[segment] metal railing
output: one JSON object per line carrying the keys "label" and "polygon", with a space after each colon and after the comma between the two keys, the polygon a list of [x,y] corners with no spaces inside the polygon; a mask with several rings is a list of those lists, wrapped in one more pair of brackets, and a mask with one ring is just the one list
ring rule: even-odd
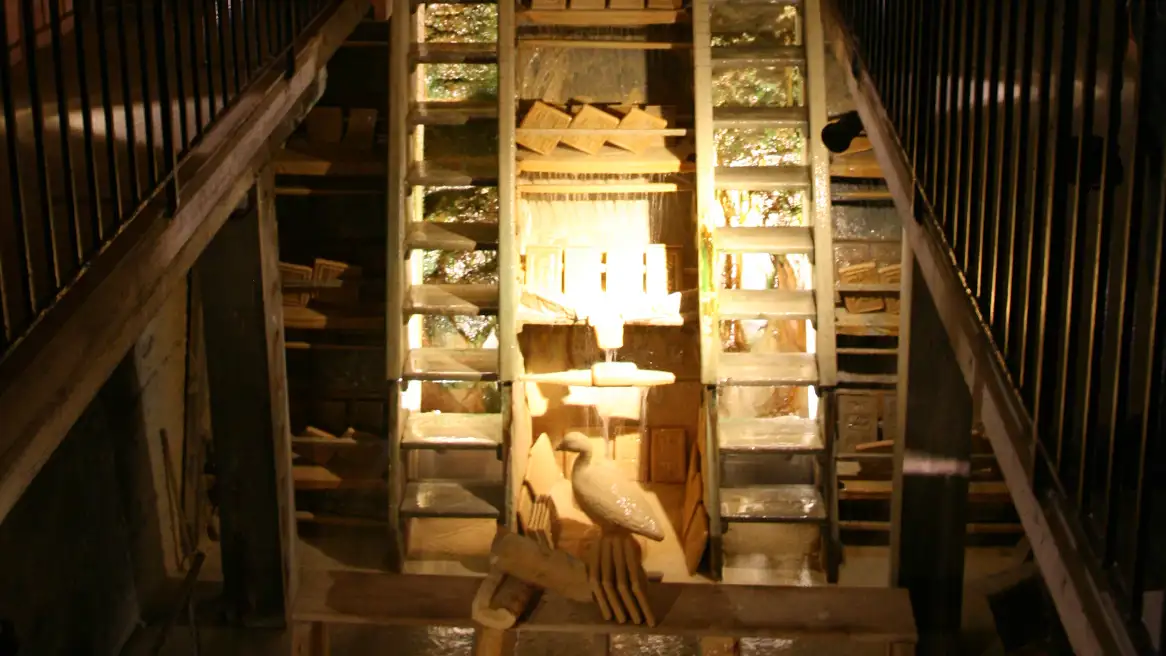
{"label": "metal railing", "polygon": [[1036,430],[1033,482],[1038,497],[1050,489],[1069,501],[1087,543],[1081,546],[1121,597],[1117,602],[1133,632],[1161,632],[1163,616],[1145,617],[1145,592],[1162,589],[1166,550],[1166,451],[1166,374],[1162,272],[1166,195],[1163,85],[1166,81],[1166,8],[1147,0],[836,0],[839,11],[916,175],[915,216],[942,236]]}
{"label": "metal railing", "polygon": [[177,169],[207,132],[260,75],[274,66],[294,67],[294,40],[313,20],[334,4],[333,0],[7,0],[0,16],[0,33],[7,37],[0,61],[3,156],[0,174],[0,329],[0,360],[30,330],[110,240],[154,198],[163,193],[171,214],[179,207],[181,193]]}

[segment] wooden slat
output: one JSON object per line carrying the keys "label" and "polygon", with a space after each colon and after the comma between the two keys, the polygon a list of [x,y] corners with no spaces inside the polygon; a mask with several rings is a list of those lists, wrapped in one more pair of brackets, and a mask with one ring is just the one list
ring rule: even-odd
{"label": "wooden slat", "polygon": [[501,413],[410,413],[406,421],[406,426],[402,442],[402,448],[461,449],[494,449],[501,445],[503,430]]}
{"label": "wooden slat", "polygon": [[784,166],[758,167],[718,167],[715,172],[715,188],[720,189],[755,190],[781,190],[807,187],[810,183],[810,172],[808,167],[792,165]]}
{"label": "wooden slat", "polygon": [[816,306],[813,292],[804,290],[787,290],[771,289],[769,290],[722,290],[717,293],[718,317],[722,320],[774,319],[809,320],[816,316]]}
{"label": "wooden slat", "polygon": [[483,482],[461,481],[457,482],[441,481],[415,481],[407,484],[400,511],[403,516],[412,517],[455,518],[497,518],[503,503],[502,483],[493,481]]}
{"label": "wooden slat", "polygon": [[805,128],[808,121],[808,113],[805,107],[716,107],[713,111],[714,127],[719,128],[751,128],[788,127]]}
{"label": "wooden slat", "polygon": [[473,158],[466,158],[461,160],[422,161],[413,165],[408,172],[407,181],[410,185],[437,187],[460,187],[496,185],[498,180],[497,162],[493,159]]}
{"label": "wooden slat", "polygon": [[813,354],[798,353],[755,354],[751,353],[723,353],[719,355],[718,378],[722,384],[743,385],[809,385],[818,383],[817,361]]}
{"label": "wooden slat", "polygon": [[624,27],[683,23],[689,21],[689,14],[683,10],[647,10],[589,9],[568,9],[564,10],[527,10],[518,12],[517,16],[519,24],[554,25],[581,27],[593,26],[598,27],[610,26],[615,27]]}
{"label": "wooden slat", "polygon": [[[866,480],[845,480],[839,494],[839,498],[843,500],[891,500],[893,489],[891,481]],[[1011,503],[1011,498],[1007,485],[1002,481],[974,481],[969,484],[969,501],[975,503]]]}
{"label": "wooden slat", "polygon": [[335,330],[368,332],[383,330],[385,323],[384,313],[380,308],[370,309],[365,312],[335,308],[285,307],[283,313],[285,327],[289,329],[310,330]]}
{"label": "wooden slat", "polygon": [[277,174],[303,176],[332,176],[369,177],[386,175],[387,163],[386,156],[373,150],[358,150],[351,147],[320,145],[298,141],[289,143],[277,153],[274,160],[274,169]]}
{"label": "wooden slat", "polygon": [[411,286],[405,300],[405,312],[414,314],[460,316],[490,315],[498,313],[499,291],[497,284],[427,284]]}
{"label": "wooden slat", "polygon": [[497,56],[495,43],[459,43],[432,42],[415,44],[410,53],[410,61],[414,63],[437,64],[492,64],[496,62]]}
{"label": "wooden slat", "polygon": [[811,453],[821,451],[824,447],[820,428],[815,420],[801,417],[778,417],[772,418],[720,419],[717,431],[720,451],[725,452],[752,453]]}
{"label": "wooden slat", "polygon": [[463,125],[473,120],[497,119],[498,113],[498,106],[496,102],[469,101],[452,101],[448,102],[434,101],[427,102],[414,102],[409,110],[409,123],[415,125]]}
{"label": "wooden slat", "polygon": [[498,223],[481,223],[459,222],[441,223],[425,221],[426,222],[412,222],[405,237],[405,250],[416,249],[457,251],[494,250],[498,248],[499,232]]}
{"label": "wooden slat", "polygon": [[788,523],[824,521],[827,516],[825,504],[816,486],[810,485],[773,485],[739,488],[721,488],[721,518],[727,521],[775,523]]}
{"label": "wooden slat", "polygon": [[325,490],[376,490],[385,488],[386,482],[380,479],[361,477],[355,477],[347,478],[322,466],[314,465],[297,465],[292,468],[294,485],[296,490],[316,491]]}
{"label": "wooden slat", "polygon": [[725,252],[742,253],[797,254],[813,255],[814,249],[812,229],[808,227],[786,227],[722,227],[715,230],[716,249]]}
{"label": "wooden slat", "polygon": [[[858,588],[685,584],[649,582],[645,592],[658,621],[655,627],[604,621],[594,603],[573,602],[547,592],[520,624],[523,631],[588,634],[627,633],[667,635],[793,638],[832,637],[871,643],[914,643],[916,635],[912,609],[906,590],[876,587]],[[394,626],[472,626],[471,603],[481,579],[452,576],[418,576],[365,572],[304,570],[294,613],[295,620]]]}
{"label": "wooden slat", "polygon": [[713,66],[804,66],[805,62],[804,50],[799,46],[765,47],[741,45],[737,46],[723,46],[710,48]]}
{"label": "wooden slat", "polygon": [[473,381],[496,380],[498,376],[498,349],[466,349],[418,348],[409,350],[405,364],[404,377],[410,380],[445,381]]}
{"label": "wooden slat", "polygon": [[546,156],[524,151],[518,153],[518,173],[587,174],[658,174],[688,172],[694,169],[690,147],[679,145],[675,147],[652,149],[640,154],[633,153],[610,146],[605,146],[594,156],[560,147]]}

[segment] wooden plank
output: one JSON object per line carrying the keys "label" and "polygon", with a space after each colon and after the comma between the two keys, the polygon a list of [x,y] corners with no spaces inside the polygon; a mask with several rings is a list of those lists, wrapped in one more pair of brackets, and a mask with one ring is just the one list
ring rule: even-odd
{"label": "wooden plank", "polygon": [[290,604],[295,524],[290,482],[291,456],[281,303],[274,207],[274,174],[268,166],[262,175],[250,210],[228,220],[195,265],[201,291],[212,430],[216,460],[216,486],[221,524],[221,541],[225,596],[244,625],[281,625]]}
{"label": "wooden plank", "polygon": [[558,149],[546,155],[542,155],[523,151],[518,154],[517,173],[601,174],[638,174],[690,172],[694,168],[690,147],[681,144],[671,147],[652,149],[637,154],[618,149],[611,146],[604,146],[595,153],[590,154],[563,149]]}
{"label": "wooden plank", "polygon": [[196,258],[253,182],[257,156],[266,158],[271,136],[289,125],[288,117],[316,99],[316,75],[367,10],[367,1],[346,0],[324,14],[299,42],[294,76],[287,78],[282,70],[265,73],[225,112],[184,162],[178,173],[183,189],[182,202],[174,216],[165,215],[165,198],[156,199],[94,260],[81,283],[71,288],[28,338],[0,364],[0,412],[6,426],[0,438],[0,522],[5,517],[155,313],[182,280]]}
{"label": "wooden plank", "polygon": [[309,141],[320,144],[332,144],[340,142],[344,131],[343,110],[339,107],[316,107],[309,114],[305,120]]}
{"label": "wooden plank", "polygon": [[291,140],[276,154],[275,165],[276,173],[282,175],[311,176],[335,176],[368,177],[385,175],[386,163],[383,156],[367,150],[356,150],[346,146],[329,146],[309,143],[301,140]]}
{"label": "wooden plank", "polygon": [[566,10],[527,10],[518,12],[518,24],[555,25],[581,27],[590,26],[599,27],[603,26],[622,27],[684,23],[689,21],[689,14],[683,10],[654,10],[568,9]]}
{"label": "wooden plank", "polygon": [[374,108],[354,108],[350,110],[346,133],[343,140],[345,145],[361,150],[370,150],[373,145],[375,128],[378,114],[378,110]]}
{"label": "wooden plank", "polygon": [[657,427],[650,430],[651,443],[649,452],[650,456],[650,471],[651,481],[655,483],[676,484],[682,484],[686,482],[688,470],[687,464],[688,446],[685,428],[675,428]]}
{"label": "wooden plank", "polygon": [[[612,634],[617,633],[704,636],[793,638],[844,636],[853,641],[883,643],[895,641],[914,642],[916,635],[910,600],[904,590],[885,588],[809,587],[685,584],[648,582],[645,593],[658,620],[656,626],[620,624],[603,620],[595,604],[575,602],[547,593],[520,626],[523,631]],[[448,576],[414,576],[365,572],[305,570],[301,575],[301,586],[294,613],[295,620],[394,626],[431,625],[444,626],[472,626],[471,603],[480,583],[480,578]]]}

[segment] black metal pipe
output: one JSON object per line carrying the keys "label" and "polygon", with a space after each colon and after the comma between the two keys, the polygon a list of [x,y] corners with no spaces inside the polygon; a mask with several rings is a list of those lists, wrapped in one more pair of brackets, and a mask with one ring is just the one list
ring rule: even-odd
{"label": "black metal pipe", "polygon": [[139,69],[142,104],[145,119],[143,132],[145,141],[146,165],[146,196],[155,189],[158,183],[158,170],[157,155],[154,138],[154,109],[150,86],[150,61],[144,3],[138,1],[136,14],[138,38]]}
{"label": "black metal pipe", "polygon": [[[0,287],[5,332],[9,341],[14,340],[35,313],[37,293],[34,276],[30,266],[29,253],[32,246],[26,220],[24,189],[19,145],[15,136],[19,132],[12,84],[10,50],[6,45],[0,53],[0,100],[2,104],[9,185],[9,201],[11,205],[13,226],[18,234],[14,249],[16,253],[20,283],[19,289],[14,289],[6,279]],[[8,35],[7,11],[0,11],[0,34]],[[18,309],[23,311],[25,321],[18,324]],[[17,294],[21,297],[13,298]]]}
{"label": "black metal pipe", "polygon": [[[139,168],[137,164],[137,144],[135,120],[135,104],[133,100],[131,88],[131,79],[129,67],[128,41],[126,37],[126,3],[118,3],[117,35],[119,44],[120,68],[122,91],[123,110],[126,128],[127,159],[129,171],[130,197],[131,205],[136,206],[142,197],[140,186]],[[126,218],[123,214],[122,219]]]}
{"label": "black metal pipe", "polygon": [[[184,152],[189,148],[190,140],[188,121],[188,111],[186,97],[185,72],[185,64],[183,60],[182,33],[181,24],[182,18],[176,5],[172,23],[175,81],[175,100],[177,104],[180,144],[179,152]],[[161,39],[158,46],[159,50],[163,51],[165,47],[165,39]],[[193,58],[191,68],[197,78],[197,70],[193,65]],[[164,16],[165,3],[161,3],[161,12]],[[170,99],[169,94],[163,94],[164,98]],[[165,53],[161,52],[160,59],[165,57]],[[193,97],[197,100],[197,94]]]}
{"label": "black metal pipe", "polygon": [[111,228],[117,226],[125,214],[122,198],[117,147],[118,141],[115,120],[114,101],[110,79],[110,51],[106,31],[107,27],[105,17],[105,0],[95,0],[95,14],[101,95],[105,133],[107,177],[113,210],[113,215],[109,223]]}
{"label": "black metal pipe", "polygon": [[[187,0],[188,15],[187,20],[189,43],[189,57],[191,77],[191,94],[193,102],[194,129],[190,141],[185,146],[189,147],[197,141],[206,127],[202,106],[203,100],[200,77],[200,51],[198,39],[199,29],[198,11],[195,0]],[[181,21],[176,20],[176,25]]]}
{"label": "black metal pipe", "polygon": [[213,0],[216,9],[215,18],[217,29],[217,47],[219,58],[222,106],[224,110],[230,102],[231,95],[229,91],[229,79],[227,63],[227,54],[228,54],[225,4],[224,0]]}
{"label": "black metal pipe", "polygon": [[241,59],[239,49],[240,34],[238,5],[236,0],[226,3],[227,14],[224,18],[228,23],[228,28],[230,39],[232,70],[232,78],[234,86],[234,97],[238,97],[247,81],[246,76],[248,70],[240,70]]}
{"label": "black metal pipe", "polygon": [[48,306],[56,292],[61,287],[64,278],[56,233],[54,229],[52,198],[50,187],[50,172],[48,168],[45,139],[45,122],[37,62],[36,31],[33,0],[22,0],[23,46],[28,73],[27,77],[36,169],[36,186],[40,205],[46,263],[52,275],[53,288],[39,289],[35,304],[38,310]]}
{"label": "black metal pipe", "polygon": [[[205,67],[207,83],[208,113],[208,123],[213,123],[218,113],[218,106],[215,89],[214,54],[213,42],[215,30],[211,28],[211,21],[215,13],[212,0],[202,0],[201,5],[205,55]],[[225,85],[221,88],[225,97]]]}
{"label": "black metal pipe", "polygon": [[102,206],[97,176],[98,163],[94,145],[94,138],[90,92],[88,82],[88,62],[84,37],[85,27],[80,15],[74,14],[75,58],[78,75],[78,87],[83,133],[83,148],[86,164],[86,180],[89,194],[90,226],[94,249],[104,241],[104,230],[102,218]]}
{"label": "black metal pipe", "polygon": [[68,245],[71,252],[75,257],[75,264],[80,265],[84,262],[83,242],[77,212],[76,182],[73,173],[72,153],[70,145],[71,125],[67,91],[65,80],[63,43],[59,5],[55,2],[48,2],[49,27],[57,110],[61,161],[60,167],[67,223]]}
{"label": "black metal pipe", "polygon": [[[170,92],[170,79],[166,45],[165,12],[165,3],[158,3],[153,10],[154,18],[154,31],[158,79],[158,97],[161,120],[162,162],[160,183],[164,184],[166,189],[167,207],[170,216],[174,216],[177,210],[179,199],[178,178],[176,171],[178,155],[174,138],[174,118],[173,99]],[[181,68],[180,61],[177,68]]]}

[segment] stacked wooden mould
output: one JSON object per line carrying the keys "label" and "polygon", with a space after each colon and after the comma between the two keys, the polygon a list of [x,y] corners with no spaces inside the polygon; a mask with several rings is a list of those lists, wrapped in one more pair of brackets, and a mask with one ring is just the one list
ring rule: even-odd
{"label": "stacked wooden mould", "polygon": [[[665,118],[642,107],[633,105],[615,106],[605,109],[586,103],[561,108],[536,100],[520,122],[516,140],[519,145],[541,155],[549,155],[561,144],[590,155],[598,154],[606,143],[639,155],[654,147],[663,147],[665,136],[585,133],[581,130],[662,130],[668,128],[668,122]],[[553,130],[557,132],[524,132],[524,130]],[[580,134],[571,134],[570,130],[580,130]]]}

